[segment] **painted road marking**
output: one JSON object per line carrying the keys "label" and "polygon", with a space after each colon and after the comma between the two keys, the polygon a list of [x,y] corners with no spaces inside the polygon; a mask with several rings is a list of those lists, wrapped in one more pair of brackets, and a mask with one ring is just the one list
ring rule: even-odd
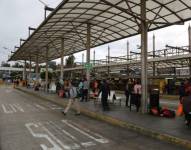
{"label": "painted road marking", "polygon": [[[44,150],[62,150],[62,148],[53,140],[51,138],[48,134],[36,133],[32,130],[32,127],[39,128],[39,125],[34,123],[27,123],[29,124],[25,124],[25,125],[29,131],[33,136],[34,137],[38,138],[42,138],[47,139],[47,140],[52,146],[52,148],[48,148],[45,144],[40,144],[40,147]],[[66,150],[71,150],[69,148]]]}
{"label": "painted road marking", "polygon": [[4,113],[9,114],[19,112],[24,112],[24,109],[18,104],[4,104],[0,105],[2,106]]}
{"label": "painted road marking", "polygon": [[[15,104],[1,104],[2,109],[5,114],[11,114],[19,112],[25,112],[25,111],[21,105],[17,103]],[[37,104],[24,104],[24,108],[28,111],[31,111],[36,112],[48,110],[49,109],[44,107],[44,106]]]}
{"label": "painted road marking", "polygon": [[[39,139],[43,139],[40,144],[40,147],[44,150],[62,150],[62,149],[66,150],[85,149],[88,147],[91,147],[96,145],[96,143],[98,143],[105,144],[110,142],[102,136],[87,129],[83,127],[77,127],[75,123],[70,121],[64,120],[60,121],[63,123],[71,129],[76,131],[82,136],[82,135],[88,138],[88,141],[86,142],[80,142],[80,140],[69,132],[70,130],[67,129],[67,131],[65,130],[63,125],[61,124],[59,125],[58,124],[51,121],[43,123],[37,122],[39,123],[29,123],[25,124],[26,128],[28,129],[32,136]],[[47,142],[49,143],[48,145],[47,147]],[[60,137],[61,138],[63,139],[61,141]],[[43,140],[46,139],[47,141]],[[64,137],[65,140],[63,140]],[[62,127],[60,126],[61,125],[62,125]],[[50,146],[51,143],[51,148]],[[59,133],[59,137],[58,135]],[[56,136],[57,134],[57,138]]]}
{"label": "painted road marking", "polygon": [[6,89],[5,92],[7,93],[11,93],[13,91],[10,89]]}
{"label": "painted road marking", "polygon": [[13,111],[13,112],[17,112],[17,111],[13,104],[9,104],[9,105]]}
{"label": "painted road marking", "polygon": [[35,104],[36,107],[42,109],[40,110],[45,110],[47,109],[43,106],[38,104]]}
{"label": "painted road marking", "polygon": [[3,104],[2,105],[2,106],[4,113],[10,114],[8,113],[14,113],[12,111],[8,110],[6,106]]}
{"label": "painted road marking", "polygon": [[[53,139],[65,149],[68,150],[75,149],[79,149],[80,147],[80,146],[74,143],[74,146],[69,146],[65,144],[62,142],[57,138],[45,127],[40,123],[39,124],[42,128],[42,130],[43,128],[45,132],[46,131]],[[57,150],[57,149],[56,148],[56,150]]]}
{"label": "painted road marking", "polygon": [[53,104],[49,105],[49,108],[53,110],[62,110],[63,108],[57,105]]}
{"label": "painted road marking", "polygon": [[[79,125],[74,123],[70,124],[72,123],[70,123],[66,120],[62,120],[62,122],[75,130],[91,139],[92,139],[97,142],[104,144],[110,142],[102,136],[96,133],[92,132],[89,130],[85,128],[82,127],[78,128],[80,127],[76,127]],[[88,134],[91,132],[92,135]],[[99,138],[93,137],[95,136],[96,136]],[[73,124],[74,124],[76,125],[74,126]],[[92,136],[93,134],[94,136]]]}
{"label": "painted road marking", "polygon": [[80,144],[81,146],[86,148],[91,146],[95,146],[97,144],[95,143],[90,141],[88,142],[81,142],[75,137],[67,131],[63,129],[58,125],[55,123],[51,121],[50,121],[46,124],[52,124],[52,126],[56,127],[59,131],[57,132],[61,131],[65,134],[70,138]]}
{"label": "painted road marking", "polygon": [[24,112],[23,108],[19,105],[21,104],[13,104],[13,106],[14,106],[19,110],[22,112]]}
{"label": "painted road marking", "polygon": [[27,104],[28,110],[31,111],[35,112],[39,111],[39,107],[38,109],[35,105],[34,107],[34,104]]}

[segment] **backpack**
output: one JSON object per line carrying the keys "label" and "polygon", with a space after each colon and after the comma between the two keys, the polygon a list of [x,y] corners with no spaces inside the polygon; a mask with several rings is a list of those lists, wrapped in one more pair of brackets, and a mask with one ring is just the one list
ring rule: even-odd
{"label": "backpack", "polygon": [[175,111],[167,109],[163,109],[161,112],[161,115],[164,117],[170,118],[174,118],[175,116]]}
{"label": "backpack", "polygon": [[70,97],[73,98],[77,97],[77,88],[76,87],[72,87],[69,92]]}

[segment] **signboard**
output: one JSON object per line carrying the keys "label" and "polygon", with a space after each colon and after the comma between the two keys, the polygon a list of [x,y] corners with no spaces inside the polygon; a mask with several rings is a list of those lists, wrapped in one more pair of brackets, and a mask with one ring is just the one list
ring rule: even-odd
{"label": "signboard", "polygon": [[86,70],[91,70],[93,67],[94,66],[90,63],[85,63],[84,66],[84,68],[88,69]]}
{"label": "signboard", "polygon": [[176,68],[176,74],[180,76],[183,75],[189,75],[190,73],[189,68]]}
{"label": "signboard", "polygon": [[[40,72],[46,72],[46,68],[42,68],[41,67]],[[53,72],[53,69],[52,68],[48,68],[48,72]]]}
{"label": "signboard", "polygon": [[175,70],[176,71],[175,67],[167,67],[165,68],[157,68],[157,73],[161,75],[164,74],[175,74]]}

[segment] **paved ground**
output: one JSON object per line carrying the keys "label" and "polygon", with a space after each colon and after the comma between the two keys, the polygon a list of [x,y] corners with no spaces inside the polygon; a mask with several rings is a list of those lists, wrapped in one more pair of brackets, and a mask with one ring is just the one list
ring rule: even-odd
{"label": "paved ground", "polygon": [[60,113],[61,107],[52,103],[41,100],[28,95],[13,89],[9,88],[1,87],[0,90],[0,136],[1,150],[67,150],[78,149],[89,150],[87,149],[96,150],[129,150],[160,149],[170,150],[183,149],[183,148],[143,136],[131,131],[117,127],[112,126],[108,124],[94,120],[90,118],[83,116],[74,116],[74,112],[71,112],[65,116]]}
{"label": "paved ground", "polygon": [[[170,99],[160,98],[160,105],[163,107],[170,108],[168,109],[176,110],[178,106],[179,102],[179,101],[178,97],[177,99]],[[124,94],[120,94],[123,92],[119,93],[120,92],[116,93],[116,97],[117,96],[122,98],[122,102],[121,102],[124,107],[126,99],[126,98]]]}

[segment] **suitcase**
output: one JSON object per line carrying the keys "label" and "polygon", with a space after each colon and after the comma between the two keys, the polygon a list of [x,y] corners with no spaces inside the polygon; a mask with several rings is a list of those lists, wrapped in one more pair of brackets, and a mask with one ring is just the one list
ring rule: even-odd
{"label": "suitcase", "polygon": [[64,97],[64,90],[59,90],[59,97]]}

